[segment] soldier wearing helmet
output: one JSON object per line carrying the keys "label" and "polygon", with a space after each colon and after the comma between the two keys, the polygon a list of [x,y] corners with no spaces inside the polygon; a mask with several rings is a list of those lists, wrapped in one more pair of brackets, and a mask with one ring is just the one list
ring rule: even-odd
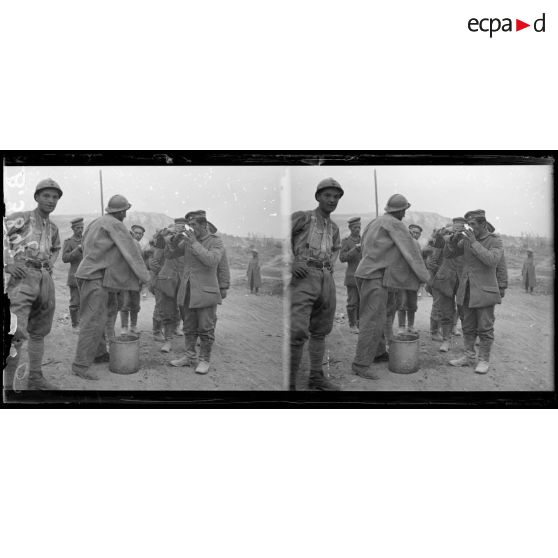
{"label": "soldier wearing helmet", "polygon": [[87,380],[99,380],[98,374],[89,369],[94,362],[108,362],[106,343],[105,328],[109,328],[117,307],[116,292],[121,291],[139,291],[141,284],[149,282],[149,275],[140,248],[123,223],[127,211],[131,206],[123,195],[114,195],[110,199],[105,210],[106,214],[90,223],[85,231],[83,239],[83,259],[75,274],[80,291],[81,303],[80,331],[72,369],[73,373]]}
{"label": "soldier wearing helmet", "polygon": [[5,273],[10,276],[7,287],[7,292],[10,303],[10,312],[17,317],[17,328],[13,337],[11,354],[4,370],[4,386],[10,389],[13,385],[14,376],[19,364],[19,356],[24,341],[28,340],[27,348],[29,373],[27,388],[34,390],[58,389],[44,378],[41,367],[44,354],[44,338],[51,330],[55,307],[55,289],[52,277],[52,270],[60,250],[59,232],[57,226],[51,222],[49,216],[55,209],[63,193],[60,187],[51,177],[37,183],[34,195],[37,206],[34,210],[14,213],[6,217],[6,234],[8,251],[4,258],[5,264]]}
{"label": "soldier wearing helmet", "polygon": [[352,366],[354,373],[364,378],[377,380],[381,377],[371,367],[374,361],[385,360],[382,356],[387,354],[383,337],[386,324],[389,290],[394,289],[417,290],[420,282],[426,282],[428,275],[420,249],[402,221],[406,211],[411,206],[402,194],[394,194],[389,199],[385,209],[385,214],[371,221],[364,230],[362,237],[362,259],[355,272],[355,276],[361,300],[360,307],[360,325],[356,353]]}
{"label": "soldier wearing helmet", "polygon": [[322,367],[325,350],[325,337],[332,331],[336,305],[336,295],[333,274],[333,267],[341,245],[338,227],[330,218],[344,192],[339,183],[332,178],[326,178],[318,184],[315,195],[318,205],[316,209],[309,211],[298,211],[292,214],[291,243],[293,257],[291,282],[289,286],[291,301],[290,378],[289,388],[295,391],[297,376],[305,343],[309,336],[310,374],[308,388],[314,390],[338,390],[324,375]]}

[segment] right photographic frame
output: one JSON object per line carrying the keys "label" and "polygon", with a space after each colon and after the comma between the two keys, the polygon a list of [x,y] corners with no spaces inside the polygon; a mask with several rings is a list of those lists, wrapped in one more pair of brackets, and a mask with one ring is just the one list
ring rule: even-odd
{"label": "right photographic frame", "polygon": [[[286,170],[291,209],[289,253],[291,275],[286,288],[290,330],[285,382],[291,392],[321,392],[328,400],[372,400],[362,392],[378,392],[376,399],[404,402],[457,400],[480,403],[508,400],[554,400],[555,386],[554,357],[554,153],[436,153],[428,154],[349,153],[308,156]],[[324,392],[352,392],[325,396]]]}

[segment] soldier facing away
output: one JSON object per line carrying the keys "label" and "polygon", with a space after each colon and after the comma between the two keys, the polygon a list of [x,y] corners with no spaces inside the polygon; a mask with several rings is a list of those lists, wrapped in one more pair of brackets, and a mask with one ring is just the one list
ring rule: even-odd
{"label": "soldier facing away", "polygon": [[339,183],[332,178],[326,178],[318,184],[315,195],[319,205],[316,209],[309,211],[299,211],[292,214],[291,243],[294,260],[292,264],[292,278],[289,287],[291,306],[290,370],[289,389],[295,390],[297,377],[305,342],[309,338],[310,374],[308,387],[312,390],[335,390],[339,389],[325,377],[322,368],[325,350],[325,337],[332,331],[336,305],[336,294],[333,273],[333,267],[340,248],[340,238],[338,226],[330,218],[344,192]]}
{"label": "soldier facing away", "polygon": [[15,213],[6,217],[6,234],[9,249],[5,257],[5,273],[11,275],[6,289],[10,302],[10,312],[16,316],[17,326],[12,342],[12,349],[4,371],[4,388],[13,386],[14,375],[18,367],[23,341],[28,340],[27,347],[29,372],[27,388],[33,390],[51,390],[57,388],[45,379],[42,372],[42,364],[44,353],[44,339],[51,331],[55,308],[55,288],[52,276],[52,271],[60,250],[59,230],[49,219],[63,193],[60,187],[54,180],[48,178],[37,183],[34,195],[37,206],[34,210]]}
{"label": "soldier facing away", "polygon": [[522,271],[523,285],[526,293],[533,294],[534,287],[536,286],[536,279],[535,266],[533,254],[533,250],[527,250],[527,256],[523,264]]}

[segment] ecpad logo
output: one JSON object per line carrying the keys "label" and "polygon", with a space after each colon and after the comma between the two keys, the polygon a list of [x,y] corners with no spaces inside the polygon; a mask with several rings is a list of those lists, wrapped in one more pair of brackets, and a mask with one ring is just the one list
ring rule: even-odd
{"label": "ecpad logo", "polygon": [[[468,29],[472,32],[489,32],[489,36],[491,39],[493,34],[499,31],[506,32],[512,32],[513,30],[511,18],[505,18],[501,19],[497,18],[484,18],[480,19],[472,18],[468,22]],[[544,12],[540,18],[535,20],[533,24],[533,28],[535,32],[545,32],[545,14]],[[532,25],[519,19],[515,19],[515,32],[520,31],[528,27]]]}

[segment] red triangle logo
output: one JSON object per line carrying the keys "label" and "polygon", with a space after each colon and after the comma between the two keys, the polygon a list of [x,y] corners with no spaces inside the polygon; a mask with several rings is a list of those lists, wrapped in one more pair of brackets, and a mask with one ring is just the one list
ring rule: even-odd
{"label": "red triangle logo", "polygon": [[530,24],[524,22],[518,19],[516,19],[516,31],[519,31],[526,28],[530,26]]}

